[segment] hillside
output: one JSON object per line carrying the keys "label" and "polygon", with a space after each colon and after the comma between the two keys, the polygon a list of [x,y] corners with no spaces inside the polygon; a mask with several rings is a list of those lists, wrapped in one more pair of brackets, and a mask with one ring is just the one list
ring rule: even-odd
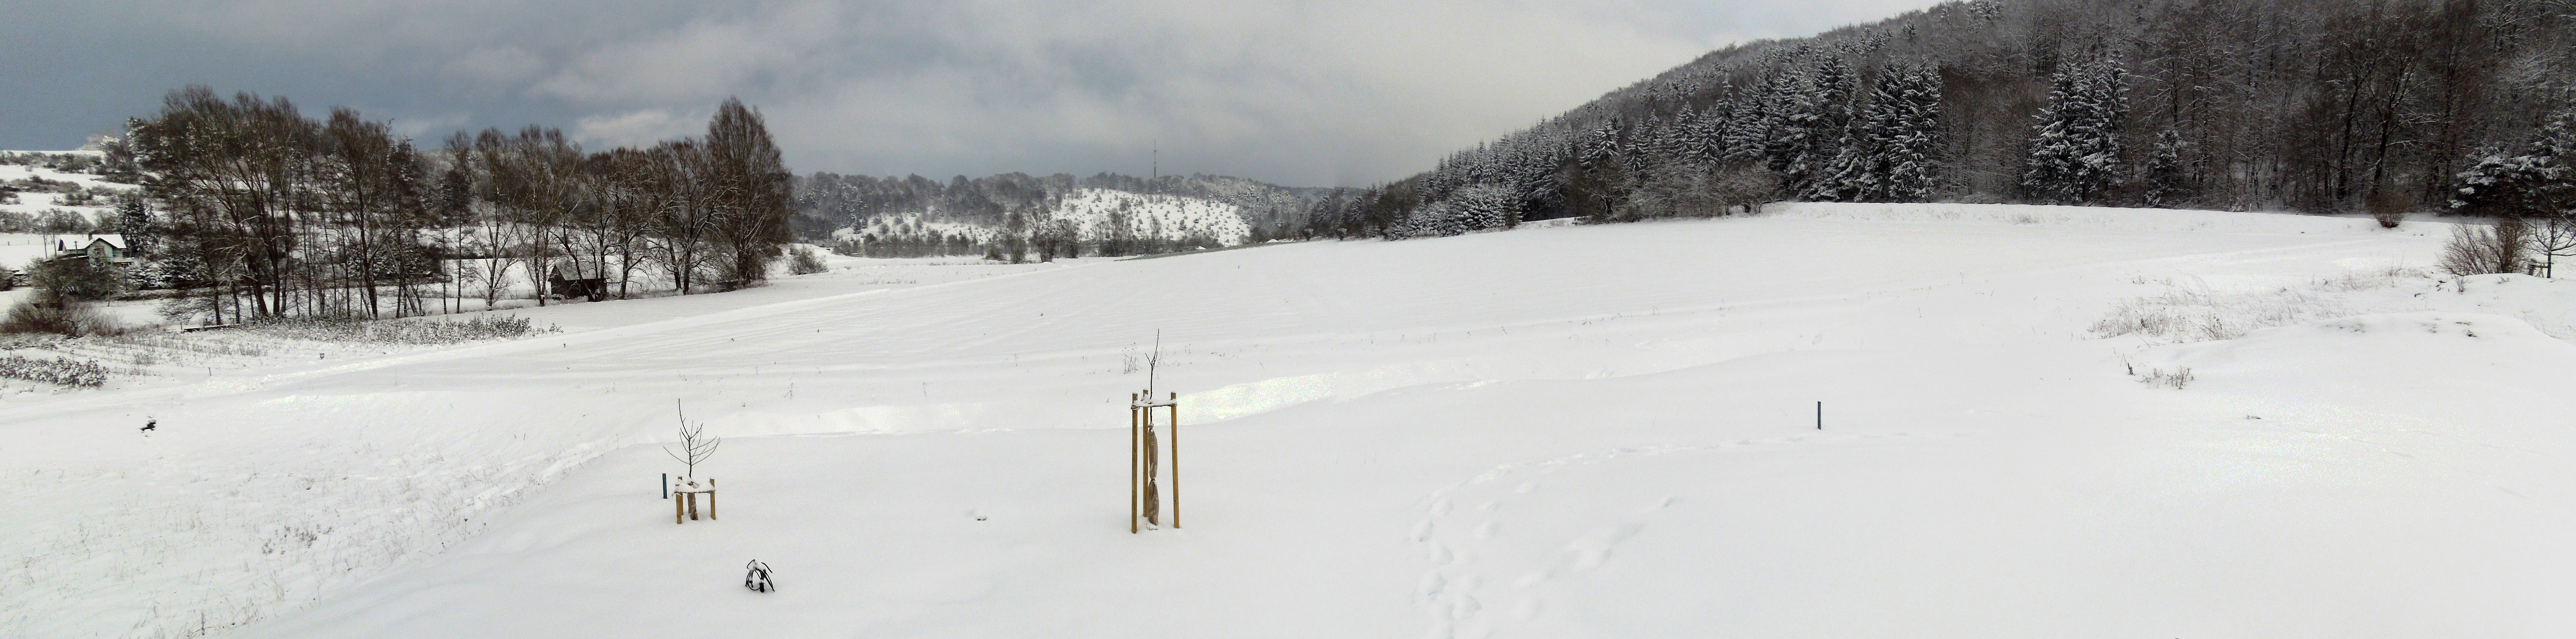
{"label": "hillside", "polygon": [[[115,233],[115,197],[138,190],[135,185],[108,181],[97,173],[99,151],[0,151],[0,234],[52,234]],[[0,237],[0,246],[34,246],[37,237]],[[23,256],[0,255],[0,267],[23,268]]]}
{"label": "hillside", "polygon": [[1952,3],[1809,37],[1729,46],[1476,148],[1461,150],[1423,173],[1314,214],[1317,233],[1373,237],[1397,226],[1453,223],[1409,217],[1482,188],[1506,198],[1521,220],[1579,217],[1608,220],[1719,214],[1750,199],[1894,202],[2017,202],[2347,212],[2373,207],[2420,213],[2461,210],[2487,215],[2547,215],[2519,191],[2564,182],[2547,167],[2576,163],[2576,99],[2562,85],[2576,70],[2576,15],[2561,2],[2422,0],[2370,3],[2252,1],[1978,0]]}
{"label": "hillside", "polygon": [[1025,220],[1059,216],[1068,206],[1086,229],[1093,228],[1092,218],[1105,219],[1105,211],[1090,210],[1099,206],[1119,207],[1114,197],[1094,193],[1104,191],[1157,195],[1174,202],[1197,201],[1179,205],[1208,215],[1223,214],[1235,217],[1236,222],[1166,220],[1166,224],[1184,224],[1214,234],[1225,242],[1240,242],[1252,228],[1276,229],[1302,227],[1311,200],[1303,191],[1236,177],[1203,175],[1165,176],[1155,179],[1104,173],[1081,179],[1062,173],[1039,177],[1016,173],[970,179],[960,175],[944,183],[917,176],[879,178],[818,173],[798,178],[796,185],[798,215],[809,225],[861,234],[924,233],[935,227],[943,234],[971,236],[988,243],[1010,224],[1013,214]]}
{"label": "hillside", "polygon": [[[2557,534],[2576,484],[2556,461],[2576,445],[2549,417],[2575,408],[2557,386],[2576,372],[2568,286],[2525,276],[2426,277],[2449,224],[2412,222],[2394,233],[2350,217],[2032,206],[1794,204],[1757,217],[1553,228],[1398,242],[1313,242],[1140,261],[978,266],[834,257],[834,271],[749,291],[519,311],[567,332],[430,352],[347,353],[103,392],[16,396],[0,412],[18,444],[0,449],[0,487],[41,516],[0,519],[0,635],[188,635],[204,624],[241,636],[1205,636],[1235,631],[1292,636],[2348,636],[2352,634],[2556,637],[2576,627],[2564,605],[2576,559]],[[1159,330],[1158,392],[1178,392],[1187,444],[1184,528],[1127,533],[1121,401],[1141,388]],[[723,484],[721,519],[676,525],[657,490],[678,408],[727,441],[701,472]],[[744,562],[774,565],[779,593],[743,590]]]}

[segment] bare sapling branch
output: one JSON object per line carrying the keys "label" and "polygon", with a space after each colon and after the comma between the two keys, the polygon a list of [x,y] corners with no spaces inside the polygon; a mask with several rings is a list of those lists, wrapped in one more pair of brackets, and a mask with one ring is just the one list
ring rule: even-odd
{"label": "bare sapling branch", "polygon": [[687,468],[685,477],[696,477],[693,466],[704,461],[712,455],[721,443],[721,438],[704,435],[704,423],[692,425],[686,418],[680,401],[675,400],[675,408],[678,412],[681,424],[678,431],[682,446],[681,451],[675,451],[665,446],[665,452],[676,460],[681,461]]}

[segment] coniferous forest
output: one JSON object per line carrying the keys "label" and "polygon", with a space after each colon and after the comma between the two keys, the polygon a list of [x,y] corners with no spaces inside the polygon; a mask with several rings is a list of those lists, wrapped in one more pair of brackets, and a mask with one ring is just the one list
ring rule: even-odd
{"label": "coniferous forest", "polygon": [[1717,51],[1515,133],[1448,156],[1427,172],[1380,186],[1330,193],[1311,208],[1304,234],[1335,237],[1442,235],[1565,216],[1609,221],[1741,211],[1779,198],[1818,201],[2047,203],[2329,212],[2460,212],[2511,218],[2562,215],[2571,207],[2565,174],[2576,156],[2576,3],[2560,0],[2257,1],[2253,0],[1979,0],[1958,2],[1803,39],[1754,42]]}

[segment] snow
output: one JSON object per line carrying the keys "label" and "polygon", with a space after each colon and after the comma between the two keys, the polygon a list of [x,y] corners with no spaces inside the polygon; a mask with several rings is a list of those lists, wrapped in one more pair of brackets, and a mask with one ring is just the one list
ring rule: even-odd
{"label": "snow", "polygon": [[[2254,213],[1954,205],[1786,205],[1763,217],[1532,229],[1431,239],[1282,244],[1153,260],[1000,265],[836,258],[834,271],[744,292],[518,310],[567,331],[515,341],[348,357],[1,404],[0,486],[23,514],[1,521],[0,635],[21,636],[560,636],[2193,636],[2561,636],[2576,628],[2576,554],[2562,540],[2576,513],[2567,381],[2575,378],[2576,284],[2518,276],[2426,275],[2448,225]],[[1155,331],[1163,332],[1158,392],[1180,392],[1184,527],[1127,534],[1121,399],[1142,389]],[[679,400],[725,444],[699,471],[723,479],[723,519],[672,526],[660,489]],[[2226,326],[2231,339],[2105,330],[2106,321],[2161,314]],[[776,567],[778,593],[742,589],[745,560]],[[2186,369],[2183,387],[2145,383],[2147,372]]]}

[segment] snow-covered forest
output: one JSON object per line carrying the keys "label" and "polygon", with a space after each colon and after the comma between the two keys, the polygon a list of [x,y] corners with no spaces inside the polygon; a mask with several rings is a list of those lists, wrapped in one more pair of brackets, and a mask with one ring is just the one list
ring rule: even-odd
{"label": "snow-covered forest", "polygon": [[2445,212],[2535,217],[2571,161],[2564,132],[2576,117],[2576,8],[2550,0],[2410,0],[2382,2],[1975,0],[1951,3],[1809,38],[1755,42],[1725,48],[1518,132],[1456,153],[1421,175],[1324,199],[1313,209],[1307,234],[1338,237],[1443,234],[1561,216],[1611,220],[1717,214],[1773,199],[1888,202],[1961,201],[2206,207],[2234,210]]}

